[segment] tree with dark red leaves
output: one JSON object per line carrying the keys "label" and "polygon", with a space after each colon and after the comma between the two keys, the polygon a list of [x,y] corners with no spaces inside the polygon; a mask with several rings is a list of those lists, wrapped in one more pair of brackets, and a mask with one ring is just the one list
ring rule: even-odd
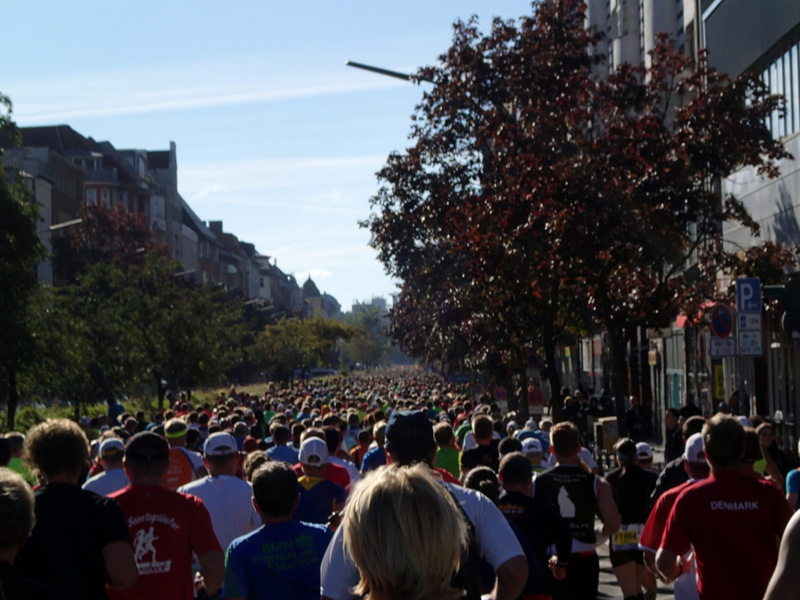
{"label": "tree with dark red leaves", "polygon": [[[726,263],[720,238],[722,220],[739,221],[757,232],[757,226],[737,198],[722,195],[714,182],[747,164],[767,176],[776,176],[775,161],[787,155],[763,123],[780,104],[754,77],[731,80],[711,69],[704,55],[694,62],[662,36],[647,68],[623,65],[609,76],[604,57],[597,50],[603,35],[585,29],[585,4],[579,0],[534,3],[534,15],[515,22],[496,19],[489,35],[481,36],[474,21],[455,23],[453,45],[434,66],[421,69],[415,77],[433,83],[413,116],[410,148],[391,155],[379,175],[382,186],[371,202],[374,212],[364,223],[388,272],[402,281],[401,294],[392,312],[391,335],[412,355],[488,370],[500,379],[524,372],[526,355],[543,349],[552,390],[561,387],[555,364],[557,343],[567,335],[605,329],[612,355],[613,394],[628,393],[626,353],[638,325],[663,324],[680,311],[714,296],[715,273]],[[693,264],[702,278],[687,278],[683,273]]]}

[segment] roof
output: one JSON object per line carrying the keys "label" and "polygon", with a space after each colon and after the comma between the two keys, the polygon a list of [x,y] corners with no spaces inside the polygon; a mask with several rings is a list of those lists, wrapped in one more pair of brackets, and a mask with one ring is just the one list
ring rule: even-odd
{"label": "roof", "polygon": [[90,138],[85,137],[67,125],[55,125],[57,126],[24,127],[19,130],[22,137],[22,145],[30,147],[48,147],[53,151],[63,155],[89,155],[100,151],[96,142]]}
{"label": "roof", "polygon": [[189,227],[201,236],[210,241],[212,241],[217,245],[221,245],[217,238],[205,224],[197,215],[183,198],[181,198],[182,214],[182,220],[183,224]]}
{"label": "roof", "polygon": [[305,283],[303,284],[302,288],[303,294],[305,298],[320,298],[321,294],[319,290],[316,285],[309,276]]}

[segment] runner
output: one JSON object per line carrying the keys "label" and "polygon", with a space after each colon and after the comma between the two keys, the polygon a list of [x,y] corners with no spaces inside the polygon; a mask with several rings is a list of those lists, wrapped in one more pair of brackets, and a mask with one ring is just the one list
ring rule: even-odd
{"label": "runner", "polygon": [[[557,466],[538,475],[535,482],[534,496],[555,506],[572,531],[572,553],[565,578],[561,581],[551,577],[551,594],[555,600],[592,600],[596,598],[599,582],[599,560],[595,549],[603,537],[611,535],[620,528],[621,518],[613,497],[612,489],[606,480],[588,470],[579,457],[581,449],[580,434],[574,423],[567,421],[554,425],[551,433],[551,446]],[[603,523],[599,539],[595,527],[595,515],[600,516]]]}
{"label": "runner", "polygon": [[[527,578],[527,561],[506,520],[494,504],[483,495],[456,485],[444,483],[445,488],[454,496],[469,520],[474,531],[475,548],[477,555],[485,557],[497,574],[495,586],[491,593],[492,600],[516,600],[523,588]],[[435,458],[436,448],[432,425],[423,411],[396,411],[392,412],[386,432],[386,448],[391,462],[404,467],[417,463],[425,463],[429,468]],[[321,567],[322,577],[321,583],[322,597],[334,600],[348,600],[353,597],[350,591],[359,581],[358,571],[345,552],[342,541],[342,528],[338,528],[329,546]],[[476,596],[467,596],[470,600]]]}
{"label": "runner", "polygon": [[692,546],[697,556],[698,584],[701,599],[751,600],[763,596],[778,556],[777,542],[791,516],[791,511],[783,495],[771,484],[740,473],[739,462],[744,450],[744,429],[737,419],[718,413],[705,424],[703,431],[705,454],[711,466],[711,476],[684,489],[677,498],[671,511],[656,559],[657,568],[665,578],[674,579],[681,571],[679,558]]}
{"label": "runner", "polygon": [[[656,582],[645,566],[642,552],[639,548],[640,536],[649,513],[649,498],[655,484],[657,474],[648,469],[644,469],[637,464],[640,456],[639,444],[635,444],[630,438],[623,438],[614,446],[619,467],[607,474],[607,480],[613,490],[622,521],[621,529],[610,536],[610,561],[625,600],[636,600],[643,592],[645,600],[653,600],[656,595]],[[652,462],[652,452],[648,455]]]}
{"label": "runner", "polygon": [[97,458],[103,467],[103,471],[90,478],[82,485],[83,489],[91,491],[100,495],[107,496],[129,485],[129,481],[123,467],[124,450],[125,446],[121,439],[113,437],[104,439],[100,444]]}
{"label": "runner", "polygon": [[125,467],[132,485],[112,496],[122,507],[135,548],[139,579],[135,586],[125,591],[110,593],[111,600],[135,600],[165,598],[172,600],[192,600],[195,595],[192,579],[192,553],[197,555],[203,578],[196,596],[201,600],[215,596],[221,588],[224,573],[223,554],[216,538],[208,511],[199,498],[169,490],[161,485],[169,464],[171,450],[164,438],[147,430],[133,436],[126,446]]}
{"label": "runner", "polygon": [[217,432],[210,435],[204,446],[209,475],[178,488],[178,492],[196,496],[202,500],[211,517],[213,528],[221,547],[224,552],[233,540],[252,531],[261,525],[261,521],[252,504],[252,488],[247,482],[235,476],[238,466],[237,442],[229,432]]}
{"label": "runner", "polygon": [[79,485],[89,460],[89,443],[84,433],[76,423],[66,419],[50,419],[30,429],[27,437],[26,461],[47,482],[35,492],[36,523],[27,542],[16,558],[15,565],[23,574],[60,592],[68,600],[107,600],[106,589],[129,589],[137,580],[137,569],[128,532],[120,506],[111,499],[81,489]]}
{"label": "runner", "polygon": [[[702,433],[696,433],[687,440],[683,457],[684,463],[689,479],[685,482],[667,491],[658,499],[647,520],[640,539],[640,548],[643,552],[645,564],[650,571],[656,575],[660,576],[655,565],[655,555],[662,539],[665,526],[675,500],[684,488],[698,480],[707,478],[710,471],[703,448]],[[690,549],[681,556],[681,567],[680,574],[674,579],[674,592],[676,600],[698,600],[699,596],[697,585],[696,564],[693,551]]]}
{"label": "runner", "polygon": [[256,473],[253,482],[253,501],[264,525],[252,533],[234,540],[230,545],[226,559],[223,595],[227,600],[284,600],[320,600],[320,563],[333,533],[324,525],[306,523],[293,519],[292,514],[299,501],[297,474],[289,465],[280,461],[271,461]]}

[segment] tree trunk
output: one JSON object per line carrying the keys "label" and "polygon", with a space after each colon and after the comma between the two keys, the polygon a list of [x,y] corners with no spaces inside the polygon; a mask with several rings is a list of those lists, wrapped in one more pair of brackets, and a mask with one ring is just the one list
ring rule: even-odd
{"label": "tree trunk", "polygon": [[557,366],[557,350],[555,341],[553,335],[552,329],[549,325],[545,325],[542,329],[542,341],[545,351],[545,361],[547,378],[550,388],[550,401],[551,415],[554,422],[560,422],[562,419],[562,411],[563,407],[560,401],[560,396],[561,382]]}
{"label": "tree trunk", "polygon": [[162,378],[160,373],[155,373],[156,386],[157,394],[157,399],[158,409],[161,410],[164,408],[164,401],[166,393],[166,388],[162,384]]}
{"label": "tree trunk", "polygon": [[13,431],[15,427],[15,418],[19,399],[17,385],[17,373],[14,367],[9,366],[7,371],[8,375],[8,395],[7,418],[7,427],[8,431]]}
{"label": "tree trunk", "polygon": [[619,399],[623,399],[623,408],[625,397],[629,395],[629,375],[628,371],[627,348],[629,340],[621,328],[613,327],[607,329],[611,353],[611,357],[612,375],[611,379],[612,387],[612,395],[619,403]]}

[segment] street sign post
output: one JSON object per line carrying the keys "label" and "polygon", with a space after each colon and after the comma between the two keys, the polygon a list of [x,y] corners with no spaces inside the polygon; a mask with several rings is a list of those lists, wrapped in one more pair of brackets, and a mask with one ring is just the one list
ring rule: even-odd
{"label": "street sign post", "polygon": [[762,325],[761,314],[755,313],[743,313],[738,315],[738,331],[761,331]]}
{"label": "street sign post", "polygon": [[727,338],[732,333],[734,321],[733,313],[730,307],[725,304],[719,303],[713,307],[711,318],[711,328],[714,334],[715,335],[720,338]]}
{"label": "street sign post", "polygon": [[712,337],[710,347],[710,355],[712,359],[719,359],[727,357],[731,357],[736,355],[736,340],[732,337],[721,338],[717,337]]}
{"label": "street sign post", "polygon": [[762,332],[760,331],[738,331],[739,354],[743,356],[763,356]]}
{"label": "street sign post", "polygon": [[761,313],[762,309],[760,278],[740,278],[736,280],[736,300],[738,313]]}

